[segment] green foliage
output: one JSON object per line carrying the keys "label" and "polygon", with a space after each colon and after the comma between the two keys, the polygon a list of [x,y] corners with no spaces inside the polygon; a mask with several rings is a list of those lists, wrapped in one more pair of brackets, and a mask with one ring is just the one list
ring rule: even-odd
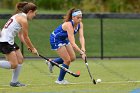
{"label": "green foliage", "polygon": [[81,8],[88,12],[89,11],[95,11],[96,13],[97,10],[97,6],[96,8],[93,0],[83,0],[82,3],[83,8],[82,6]]}
{"label": "green foliage", "polygon": [[3,5],[1,6],[0,7],[5,8],[14,9],[17,2],[26,1],[30,2],[30,1],[35,3],[35,5],[36,3],[38,7],[42,9],[44,9],[51,10],[49,9],[54,10],[64,10],[65,9],[66,10],[72,7],[78,7],[79,6],[80,8],[80,1],[83,1],[81,0],[76,0],[78,1],[72,0],[1,0],[0,3],[0,5]]}
{"label": "green foliage", "polygon": [[14,9],[16,3],[22,1],[31,1],[35,3],[40,9],[53,10],[67,10],[73,7],[82,9],[83,11],[88,12],[128,12],[139,13],[140,11],[140,0],[1,0],[0,2],[0,6],[1,8],[5,8]]}
{"label": "green foliage", "polygon": [[83,0],[38,0],[37,2],[36,0],[37,5],[41,8],[44,8],[48,10],[50,9],[53,10],[66,10],[72,7],[78,7],[76,8],[80,7],[80,2]]}
{"label": "green foliage", "polygon": [[81,2],[82,8],[83,10],[93,12],[132,12],[139,13],[140,11],[140,0],[84,0]]}
{"label": "green foliage", "polygon": [[62,6],[63,2],[63,0],[38,0],[37,3],[37,5],[41,7],[42,8],[49,9],[47,10],[51,9],[54,10],[58,10],[62,9],[63,4]]}

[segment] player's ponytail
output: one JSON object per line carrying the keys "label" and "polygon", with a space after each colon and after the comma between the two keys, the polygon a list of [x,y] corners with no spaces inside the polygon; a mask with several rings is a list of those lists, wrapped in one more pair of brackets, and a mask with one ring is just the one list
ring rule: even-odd
{"label": "player's ponytail", "polygon": [[27,14],[29,11],[30,10],[34,11],[38,8],[37,7],[35,4],[26,2],[20,2],[16,4],[16,13],[23,12]]}
{"label": "player's ponytail", "polygon": [[76,8],[71,8],[73,9],[70,9],[64,17],[64,22],[70,21],[72,18],[72,14],[75,9]]}
{"label": "player's ponytail", "polygon": [[27,4],[29,3],[27,2],[20,2],[16,4],[16,13],[22,12],[23,11],[23,7]]}

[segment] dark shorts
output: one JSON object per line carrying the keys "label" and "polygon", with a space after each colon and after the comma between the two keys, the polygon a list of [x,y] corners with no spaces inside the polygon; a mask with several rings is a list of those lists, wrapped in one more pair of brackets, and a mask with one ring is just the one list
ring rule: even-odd
{"label": "dark shorts", "polygon": [[12,45],[11,45],[7,42],[0,42],[0,52],[4,54],[8,54],[12,52],[13,51],[15,51],[19,49],[19,46],[15,43]]}

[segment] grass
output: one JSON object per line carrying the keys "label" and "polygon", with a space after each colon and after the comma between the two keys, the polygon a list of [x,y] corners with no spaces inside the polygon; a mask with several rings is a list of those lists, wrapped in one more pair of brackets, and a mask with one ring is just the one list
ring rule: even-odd
{"label": "grass", "polygon": [[0,81],[0,93],[67,93],[116,93],[129,93],[133,90],[139,88],[140,84],[140,82],[127,82],[130,81],[140,81],[139,77],[140,77],[139,71],[139,67],[140,63],[139,60],[118,60],[120,59],[114,60],[116,59],[110,60],[88,59],[89,67],[91,71],[93,77],[97,79],[98,78],[102,79],[102,82],[97,84],[97,85],[92,84],[85,65],[83,61],[81,59],[77,59],[74,63],[71,64],[70,69],[74,72],[75,72],[80,69],[81,73],[80,77],[76,78],[68,74],[67,73],[65,79],[74,84],[64,85],[58,85],[53,82],[56,80],[59,73],[59,68],[55,67],[54,69],[54,73],[50,74],[47,67],[44,62],[45,61],[40,59],[34,60],[30,60],[26,59],[20,76],[20,81],[25,83],[29,86],[17,88],[9,87],[9,82],[11,78],[11,71],[3,69],[0,68],[0,74],[1,72]]}

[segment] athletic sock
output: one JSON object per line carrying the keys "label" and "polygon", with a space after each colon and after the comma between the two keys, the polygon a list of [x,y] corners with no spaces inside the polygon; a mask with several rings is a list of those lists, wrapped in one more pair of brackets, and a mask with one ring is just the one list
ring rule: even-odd
{"label": "athletic sock", "polygon": [[[60,81],[62,81],[63,80],[66,73],[67,72],[62,69],[60,69],[60,73],[58,79]],[[62,64],[62,66],[68,69],[70,67],[68,65]]]}
{"label": "athletic sock", "polygon": [[[53,61],[59,64],[63,64],[63,62],[64,62],[62,58],[55,58]],[[54,64],[51,65],[54,66]]]}
{"label": "athletic sock", "polygon": [[13,69],[12,77],[11,82],[16,83],[18,81],[18,77],[21,69],[22,68],[22,64],[18,64],[17,68]]}
{"label": "athletic sock", "polygon": [[3,68],[7,69],[11,69],[11,65],[10,62],[3,60],[4,61],[0,61],[0,67]]}

